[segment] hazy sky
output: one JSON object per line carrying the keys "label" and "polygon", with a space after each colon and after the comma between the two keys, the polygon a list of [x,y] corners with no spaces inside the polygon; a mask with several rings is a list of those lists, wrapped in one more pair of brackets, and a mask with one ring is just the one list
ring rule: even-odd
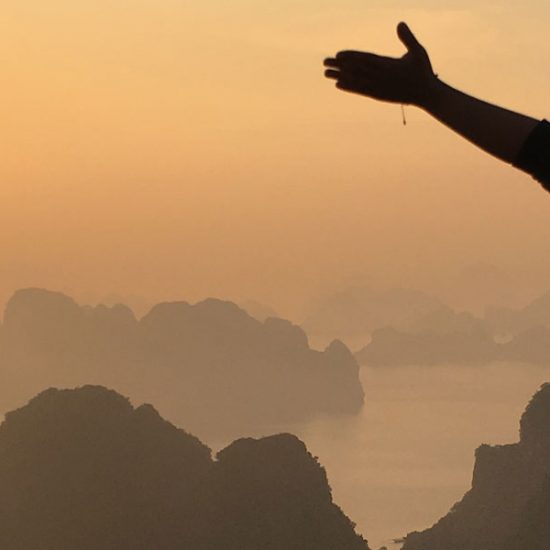
{"label": "hazy sky", "polygon": [[0,104],[0,300],[16,288],[30,285],[94,295],[116,292],[156,298],[254,297],[289,312],[315,294],[362,277],[380,283],[418,284],[480,260],[550,279],[550,197],[526,176],[494,161],[412,108],[407,109],[408,126],[402,127],[399,107],[339,93],[322,77],[322,58],[342,48],[360,48],[399,56],[403,51],[394,33],[397,21],[406,20],[431,53],[434,68],[444,80],[467,91],[537,117],[550,116],[550,46],[547,41],[550,7],[546,1],[474,2],[321,0],[214,0],[3,0],[0,12],[1,99]]}

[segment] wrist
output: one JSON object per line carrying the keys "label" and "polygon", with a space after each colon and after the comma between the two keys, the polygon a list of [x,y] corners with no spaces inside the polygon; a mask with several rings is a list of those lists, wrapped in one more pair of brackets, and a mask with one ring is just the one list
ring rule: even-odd
{"label": "wrist", "polygon": [[423,88],[421,91],[417,106],[429,113],[433,114],[445,100],[446,94],[449,89],[449,87],[444,83],[434,74]]}

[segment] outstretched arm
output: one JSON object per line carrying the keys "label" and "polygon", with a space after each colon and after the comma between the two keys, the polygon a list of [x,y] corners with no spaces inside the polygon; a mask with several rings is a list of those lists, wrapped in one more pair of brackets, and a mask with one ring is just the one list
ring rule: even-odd
{"label": "outstretched arm", "polygon": [[538,124],[538,120],[483,101],[459,91],[438,80],[434,84],[432,92],[421,107],[437,119],[479,147],[498,158],[509,163],[514,163],[518,156],[527,138]]}
{"label": "outstretched arm", "polygon": [[433,71],[429,57],[425,49],[417,40],[405,23],[399,23],[396,32],[408,51],[400,58],[391,58],[363,52],[349,51],[340,52],[333,58],[325,59],[325,76],[336,81],[336,86],[342,90],[367,96],[383,101],[415,105],[423,109],[447,126],[479,147],[498,158],[532,174],[546,184],[540,173],[542,168],[533,166],[533,154],[540,154],[540,141],[548,140],[545,156],[547,165],[544,169],[550,171],[550,129],[543,127],[542,136],[538,135],[536,144],[531,144],[533,136],[542,133],[538,128],[541,123],[535,119],[494,105],[465,94],[442,82]]}

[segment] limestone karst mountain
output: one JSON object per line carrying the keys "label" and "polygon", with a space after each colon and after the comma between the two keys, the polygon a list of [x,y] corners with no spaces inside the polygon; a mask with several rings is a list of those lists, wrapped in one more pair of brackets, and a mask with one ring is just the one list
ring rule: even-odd
{"label": "limestone karst mountain", "polygon": [[135,408],[123,396],[102,387],[86,386],[73,390],[47,389],[23,407],[7,414],[0,431],[0,547],[15,550],[58,550],[62,548],[116,550],[156,549],[165,550],[255,550],[262,548],[277,550],[335,549],[368,550],[367,542],[355,533],[353,524],[333,502],[324,469],[295,436],[283,434],[258,440],[246,439],[234,442],[212,459],[210,449],[193,436],[162,419],[151,405]]}
{"label": "limestone karst mountain", "polygon": [[93,383],[112,387],[139,401],[154,402],[165,417],[206,435],[213,433],[226,439],[270,426],[300,421],[318,414],[356,413],[363,405],[363,392],[359,378],[359,366],[350,352],[342,343],[334,342],[323,352],[312,350],[302,329],[282,319],[270,318],[261,323],[233,303],[210,299],[193,305],[183,302],[158,304],[139,321],[125,305],[81,307],[68,296],[39,289],[28,289],[17,292],[8,303],[0,336],[0,373],[4,379],[0,392],[0,400],[3,411],[48,386],[72,386]]}
{"label": "limestone karst mountain", "polygon": [[407,536],[403,550],[486,550],[490,548],[506,550],[541,550],[549,548],[550,476],[550,384],[545,384],[534,396],[524,412],[520,424],[520,441],[515,444],[495,446],[483,445],[477,449],[471,490],[453,507],[451,511],[431,528],[419,533],[412,533]]}
{"label": "limestone karst mountain", "polygon": [[446,305],[442,305],[438,308],[430,311],[411,320],[402,326],[400,330],[405,330],[409,332],[430,332],[443,335],[447,334],[480,331],[487,331],[484,319],[474,316],[470,311],[457,311]]}
{"label": "limestone karst mountain", "polygon": [[373,331],[371,341],[355,354],[359,362],[374,366],[397,365],[426,365],[449,364],[482,363],[500,359],[500,348],[495,341],[493,335],[487,328],[483,319],[476,317],[468,312],[457,312],[447,306],[443,305],[412,320],[398,328],[394,326],[382,327]]}
{"label": "limestone karst mountain", "polygon": [[518,334],[510,341],[501,345],[501,354],[504,359],[544,365],[550,364],[550,327],[540,325],[534,326]]}
{"label": "limestone karst mountain", "polygon": [[255,300],[250,299],[239,303],[238,305],[243,309],[251,316],[256,319],[262,322],[269,318],[280,317],[273,307],[262,303]]}
{"label": "limestone karst mountain", "polygon": [[501,335],[503,338],[508,339],[534,327],[543,326],[550,329],[550,291],[548,291],[522,307],[518,309],[502,307],[487,307],[485,314],[485,320],[487,324],[495,334]]}
{"label": "limestone karst mountain", "polygon": [[367,287],[359,286],[344,290],[322,298],[311,305],[301,326],[305,329],[314,345],[323,346],[335,338],[342,340],[353,349],[358,349],[366,343],[373,330],[389,325],[398,328],[421,316],[440,308],[442,304],[438,299],[424,292],[411,289],[397,288],[381,291],[376,291]]}
{"label": "limestone karst mountain", "polygon": [[400,329],[390,326],[377,329],[372,332],[371,341],[354,355],[360,363],[375,366],[406,365],[471,364],[482,364],[495,361],[514,361],[542,365],[550,363],[550,326],[536,324],[514,335],[510,340],[502,342],[498,340],[498,333],[494,334],[490,323],[474,317],[467,313],[449,314],[442,308],[406,327]]}
{"label": "limestone karst mountain", "polygon": [[470,363],[479,364],[490,362],[501,358],[501,348],[485,330],[473,326],[472,328],[447,332],[432,330],[425,330],[417,332],[410,332],[400,331],[392,327],[381,328],[373,332],[371,343],[355,354],[358,361],[373,366],[462,364]]}

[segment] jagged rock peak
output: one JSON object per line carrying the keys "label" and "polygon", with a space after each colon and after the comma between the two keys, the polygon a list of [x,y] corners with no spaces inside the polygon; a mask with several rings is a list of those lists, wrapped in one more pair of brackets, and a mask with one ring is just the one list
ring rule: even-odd
{"label": "jagged rock peak", "polygon": [[79,438],[87,434],[103,434],[101,438],[108,436],[119,437],[115,434],[139,433],[143,428],[160,435],[163,439],[175,441],[194,449],[199,460],[210,461],[211,450],[194,436],[176,427],[161,417],[152,405],[144,404],[134,409],[129,399],[112,390],[102,386],[86,385],[73,389],[60,389],[52,388],[45,390],[30,400],[28,404],[5,415],[5,419],[0,428],[0,447],[13,441],[10,436],[14,434],[20,444],[43,445],[52,446],[58,438],[63,437],[67,444],[72,436]]}
{"label": "jagged rock peak", "polygon": [[324,353],[336,359],[340,359],[347,362],[351,361],[355,362],[355,358],[349,348],[339,339],[335,339],[326,348]]}
{"label": "jagged rock peak", "polygon": [[199,315],[209,318],[230,319],[234,320],[235,318],[248,319],[259,325],[261,323],[254,319],[243,309],[236,304],[232,302],[215,298],[209,298],[194,304],[184,301],[163,302],[155,305],[144,318],[170,318],[176,315]]}
{"label": "jagged rock peak", "polygon": [[520,421],[520,436],[522,444],[543,444],[550,445],[550,383],[545,383],[532,398],[527,407]]}

